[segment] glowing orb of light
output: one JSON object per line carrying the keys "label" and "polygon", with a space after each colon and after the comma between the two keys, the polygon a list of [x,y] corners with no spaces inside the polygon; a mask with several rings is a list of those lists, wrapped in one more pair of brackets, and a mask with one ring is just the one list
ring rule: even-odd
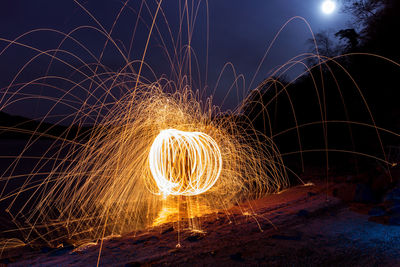
{"label": "glowing orb of light", "polygon": [[189,196],[198,195],[207,191],[214,185],[220,176],[222,165],[222,159],[220,150],[215,140],[207,134],[200,132],[187,132],[174,129],[167,129],[161,131],[155,139],[150,149],[149,156],[149,164],[151,173],[159,189],[163,195],[180,195]]}
{"label": "glowing orb of light", "polygon": [[336,7],[336,3],[334,1],[330,0],[327,0],[323,2],[321,8],[323,13],[327,14],[331,14],[335,11]]}

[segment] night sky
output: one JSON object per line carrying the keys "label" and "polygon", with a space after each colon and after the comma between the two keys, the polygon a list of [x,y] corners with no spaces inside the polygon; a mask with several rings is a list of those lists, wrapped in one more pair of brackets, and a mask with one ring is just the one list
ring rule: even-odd
{"label": "night sky", "polygon": [[[237,0],[209,1],[209,21],[210,25],[209,42],[208,91],[214,88],[218,75],[226,62],[232,62],[238,73],[243,73],[246,80],[245,89],[253,89],[276,67],[298,54],[311,51],[310,44],[306,41],[312,37],[305,23],[298,19],[289,24],[281,34],[256,77],[254,83],[250,84],[258,65],[271,41],[282,25],[294,16],[304,17],[310,24],[314,32],[326,31],[333,33],[348,26],[351,18],[340,10],[340,6],[333,14],[327,15],[321,12],[322,0],[255,0],[249,1]],[[13,39],[27,31],[40,28],[49,28],[59,30],[66,33],[79,26],[86,25],[99,26],[72,0],[55,1],[51,0],[3,0],[0,10],[0,38]],[[0,56],[0,87],[7,86],[24,63],[35,54],[27,49],[11,48]],[[206,26],[207,18],[205,4],[203,0],[195,24],[195,31],[192,45],[199,60],[201,72],[201,80],[198,86],[204,88],[205,84],[206,40]],[[108,31],[124,1],[103,0],[80,1],[97,19]],[[140,1],[131,0],[120,18],[112,35],[113,39],[128,47],[136,19],[135,10],[139,9]],[[168,73],[169,68],[159,41],[161,41],[156,30],[151,40],[146,60],[157,74]],[[62,36],[52,33],[36,33],[26,37],[21,41],[42,49],[56,48]],[[92,30],[79,30],[74,36],[85,44],[88,49],[98,56],[104,43],[105,39]],[[165,0],[162,6],[173,34],[177,33],[179,1]],[[136,32],[130,59],[137,59],[141,57],[148,30],[142,25]],[[125,64],[114,48],[106,49],[102,63],[117,71]],[[215,103],[220,104],[233,80],[231,72],[227,71],[216,90]],[[46,65],[45,61],[41,61],[28,68],[26,72],[17,80],[26,81],[43,73],[42,65]],[[26,104],[22,106],[18,104],[5,109],[6,112],[32,117],[33,104]],[[93,61],[88,54],[78,49],[74,45],[66,43],[64,48],[84,58],[87,63]],[[224,104],[223,109],[234,108],[238,102],[235,98],[236,93],[231,93]],[[158,28],[164,37],[168,40],[168,29],[161,15],[157,21]],[[151,18],[145,10],[142,14],[144,22],[151,23]],[[62,75],[68,75],[68,70],[54,67]],[[147,1],[153,13],[155,9],[154,1]],[[288,73],[288,77],[294,77],[297,72],[302,70],[300,66],[295,72]],[[7,43],[0,41],[0,49],[4,48]]]}

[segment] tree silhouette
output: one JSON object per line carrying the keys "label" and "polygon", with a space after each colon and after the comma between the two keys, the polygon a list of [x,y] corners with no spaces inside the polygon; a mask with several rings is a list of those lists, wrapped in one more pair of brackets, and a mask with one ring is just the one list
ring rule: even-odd
{"label": "tree silhouette", "polygon": [[[320,55],[330,57],[346,53],[354,53],[346,57],[324,62],[316,58],[307,62],[310,68],[307,74],[291,84],[274,76],[267,79],[249,96],[243,109],[244,113],[257,129],[272,137],[282,152],[327,148],[356,151],[385,158],[375,128],[362,127],[351,123],[333,124],[324,124],[324,120],[331,121],[360,122],[390,130],[398,134],[400,126],[400,114],[398,77],[400,73],[400,67],[389,61],[394,60],[400,63],[400,43],[397,39],[397,31],[400,27],[400,1],[392,0],[358,0],[344,3],[350,8],[345,12],[351,12],[359,23],[358,27],[340,30],[333,36],[347,43],[342,47],[326,32],[316,33],[315,39]],[[381,132],[383,149],[387,150],[389,146],[400,146],[399,139]],[[343,166],[346,161],[352,161],[351,157],[341,155],[334,159]],[[321,154],[314,154],[318,155],[312,159],[317,165],[322,159]],[[314,40],[309,40],[313,51],[316,52]],[[297,130],[296,125],[308,125]],[[298,163],[298,158],[292,161]]]}
{"label": "tree silhouette", "polygon": [[352,28],[348,29],[346,29],[338,31],[335,35],[337,37],[341,40],[345,39],[347,40],[347,44],[345,48],[348,51],[352,51],[356,49],[358,47],[360,35]]}

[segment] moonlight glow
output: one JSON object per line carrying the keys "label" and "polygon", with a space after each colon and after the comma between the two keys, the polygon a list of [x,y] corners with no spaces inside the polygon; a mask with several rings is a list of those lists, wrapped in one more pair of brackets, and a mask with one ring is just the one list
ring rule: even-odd
{"label": "moonlight glow", "polygon": [[160,191],[165,195],[197,195],[205,192],[213,186],[219,177],[221,171],[222,163],[221,152],[216,142],[209,135],[199,132],[186,132],[173,129],[162,130],[155,139],[151,147],[149,155],[149,163],[152,174]]}
{"label": "moonlight glow", "polygon": [[335,11],[336,7],[336,3],[334,1],[330,0],[327,0],[323,2],[321,8],[323,13],[327,14],[331,14]]}

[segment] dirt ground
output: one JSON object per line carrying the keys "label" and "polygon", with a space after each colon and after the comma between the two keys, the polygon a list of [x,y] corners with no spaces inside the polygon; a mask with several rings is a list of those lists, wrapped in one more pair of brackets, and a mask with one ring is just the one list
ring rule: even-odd
{"label": "dirt ground", "polygon": [[[369,221],[367,215],[357,212],[330,194],[332,186],[325,183],[294,187],[283,192],[237,206],[226,211],[207,215],[197,219],[201,227],[199,231],[181,230],[177,231],[177,223],[169,223],[140,232],[105,239],[102,245],[99,266],[247,266],[251,265],[284,266],[400,266],[400,226],[391,226]],[[67,247],[40,251],[28,248],[21,248],[3,252],[1,261],[3,265],[12,266],[96,266],[98,260],[100,244],[90,244],[79,248]]]}

